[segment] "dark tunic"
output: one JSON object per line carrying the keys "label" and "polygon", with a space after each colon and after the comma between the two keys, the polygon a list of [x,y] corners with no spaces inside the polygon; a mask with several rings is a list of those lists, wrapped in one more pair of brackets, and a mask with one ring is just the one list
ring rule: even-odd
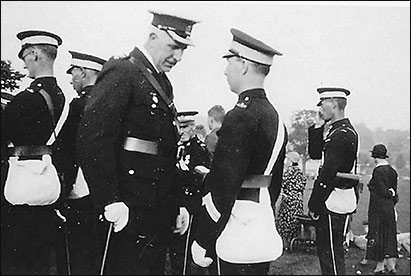
{"label": "dark tunic", "polygon": [[[74,275],[85,275],[93,273],[94,265],[94,237],[92,229],[91,204],[89,196],[73,199],[68,199],[75,183],[79,167],[76,152],[76,143],[78,126],[83,115],[87,100],[90,98],[90,93],[93,86],[92,85],[83,88],[79,95],[71,101],[68,116],[54,144],[56,150],[56,154],[54,154],[56,166],[59,171],[64,177],[64,189],[62,192],[62,199],[65,205],[64,214],[67,219],[70,263],[71,273]],[[59,249],[65,250],[64,243]]]}
{"label": "dark tunic", "polygon": [[[372,177],[368,185],[370,192],[368,215],[368,222],[369,228],[367,236],[367,247],[366,258],[371,260],[380,261],[388,257],[398,257],[397,248],[397,232],[394,207],[398,201],[397,186],[397,172],[389,165],[383,165],[375,168],[373,172]],[[394,198],[389,190],[391,187],[396,192]]]}
{"label": "dark tunic", "polygon": [[316,234],[317,253],[319,257],[321,270],[323,275],[343,275],[346,273],[345,266],[345,258],[343,244],[345,227],[348,218],[348,214],[340,214],[334,213],[326,209],[325,202],[334,188],[347,188],[354,187],[359,182],[335,177],[338,172],[349,173],[353,168],[357,156],[358,142],[358,136],[354,128],[347,117],[336,121],[331,124],[325,139],[323,139],[324,126],[315,129],[312,125],[308,130],[309,138],[309,154],[314,160],[323,157],[323,163],[318,176],[314,183],[313,189],[308,202],[308,206],[309,210],[320,216],[315,222]]}
{"label": "dark tunic", "polygon": [[[211,166],[211,170],[205,180],[204,195],[211,194],[215,208],[221,215],[217,222],[211,219],[206,207],[202,208],[198,217],[194,218],[198,227],[194,239],[211,255],[216,241],[226,225],[236,199],[241,198],[259,202],[259,188],[240,188],[247,174],[255,175],[264,174],[267,169],[272,176],[272,180],[269,188],[272,205],[274,204],[280,192],[282,179],[285,154],[285,146],[287,142],[287,133],[284,127],[279,119],[279,114],[268,100],[264,89],[253,89],[240,93],[237,105],[226,114],[223,125],[219,131],[219,138]],[[280,149],[272,167],[267,168],[273,149],[277,145]],[[281,126],[284,128],[283,137],[279,137]]]}
{"label": "dark tunic", "polygon": [[55,205],[43,206],[11,205],[4,199],[4,188],[8,167],[6,149],[12,142],[13,146],[45,145],[52,134],[54,129],[54,124],[48,107],[44,98],[39,92],[42,88],[49,94],[54,107],[54,114],[56,123],[61,116],[66,98],[54,77],[42,77],[34,80],[29,87],[17,94],[14,98],[6,107],[2,113],[1,122],[1,152],[2,156],[1,175],[2,181],[1,200],[1,232],[2,246],[1,251],[2,273],[6,274],[29,275],[49,273],[49,261],[51,247],[58,235],[57,218],[53,209]]}
{"label": "dark tunic", "polygon": [[78,126],[83,115],[87,99],[89,99],[91,90],[93,86],[86,86],[81,92],[78,97],[75,98],[71,101],[68,116],[53,146],[56,150],[55,159],[57,169],[64,175],[65,188],[64,195],[67,196],[72,189],[75,182],[78,170],[78,163],[76,153],[76,143]]}
{"label": "dark tunic", "polygon": [[[131,62],[130,57],[143,65],[148,72],[157,80],[169,98],[173,98],[172,87],[165,74],[158,74],[141,51],[135,48],[128,57],[111,59],[105,63],[93,88],[78,130],[77,151],[79,162],[89,187],[91,197],[96,215],[103,214],[105,206],[114,202],[124,202],[129,208],[129,219],[126,227],[115,236],[108,258],[108,273],[121,274],[145,273],[149,274],[162,272],[161,264],[164,260],[163,252],[165,249],[164,240],[174,227],[178,210],[177,195],[178,190],[174,185],[173,180],[176,168],[176,160],[178,133],[175,122],[175,114],[158,92],[139,69]],[[127,136],[157,143],[158,154],[151,154],[128,150],[122,147]],[[97,228],[100,232],[99,245],[104,245],[107,230],[100,223]]]}
{"label": "dark tunic", "polygon": [[313,189],[308,204],[310,210],[318,214],[324,214],[329,212],[325,207],[325,202],[334,187],[342,188],[349,187],[354,184],[353,181],[342,179],[336,177],[337,172],[349,173],[352,169],[357,156],[358,140],[358,136],[354,128],[347,117],[330,124],[330,129],[324,140],[322,136],[325,127],[321,127],[316,129],[312,126],[308,129],[309,135],[309,155],[314,159],[321,158],[323,151],[324,157],[322,167],[317,178],[314,183]]}

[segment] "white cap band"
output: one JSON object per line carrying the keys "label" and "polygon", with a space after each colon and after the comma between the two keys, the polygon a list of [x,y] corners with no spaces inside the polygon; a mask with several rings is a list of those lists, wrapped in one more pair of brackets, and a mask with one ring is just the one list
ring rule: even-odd
{"label": "white cap band", "polygon": [[30,36],[25,38],[21,40],[22,46],[23,46],[26,44],[50,44],[55,46],[58,47],[58,43],[57,39],[53,38],[49,36],[38,35],[36,36]]}
{"label": "white cap band", "polygon": [[73,66],[86,68],[96,70],[100,72],[103,66],[102,64],[92,61],[79,59],[73,58],[72,59],[71,65]]}
{"label": "white cap band", "polygon": [[342,98],[346,98],[346,93],[345,93],[341,91],[325,91],[327,92],[322,92],[320,95],[321,100],[323,98],[337,98],[335,97]]}
{"label": "white cap band", "polygon": [[255,50],[237,42],[238,41],[232,41],[232,43],[230,49],[238,53],[243,57],[262,64],[268,65],[272,65],[273,57],[273,55],[264,54],[264,53]]}

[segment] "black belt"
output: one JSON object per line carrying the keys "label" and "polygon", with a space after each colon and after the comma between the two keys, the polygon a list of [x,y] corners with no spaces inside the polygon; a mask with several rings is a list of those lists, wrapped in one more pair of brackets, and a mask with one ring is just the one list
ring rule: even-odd
{"label": "black belt", "polygon": [[10,147],[6,150],[8,150],[8,156],[27,157],[32,157],[46,155],[50,155],[52,154],[52,150],[50,146],[44,145],[39,145],[35,146],[22,146]]}

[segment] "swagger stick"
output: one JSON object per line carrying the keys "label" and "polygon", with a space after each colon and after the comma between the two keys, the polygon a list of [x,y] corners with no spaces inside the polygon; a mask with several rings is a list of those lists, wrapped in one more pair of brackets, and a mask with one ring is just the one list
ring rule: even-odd
{"label": "swagger stick", "polygon": [[186,275],[187,262],[188,258],[188,250],[190,234],[191,230],[193,215],[190,215],[189,226],[186,239],[185,251],[184,258],[183,272],[182,275]]}
{"label": "swagger stick", "polygon": [[110,238],[113,226],[113,223],[110,223],[108,230],[106,242],[103,257],[100,271],[100,275],[103,275],[107,254]]}

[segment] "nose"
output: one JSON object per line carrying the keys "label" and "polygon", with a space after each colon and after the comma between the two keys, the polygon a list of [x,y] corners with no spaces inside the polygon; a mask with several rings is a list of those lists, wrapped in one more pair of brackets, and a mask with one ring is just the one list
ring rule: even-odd
{"label": "nose", "polygon": [[175,49],[173,55],[174,59],[178,62],[181,61],[183,53],[183,49]]}

